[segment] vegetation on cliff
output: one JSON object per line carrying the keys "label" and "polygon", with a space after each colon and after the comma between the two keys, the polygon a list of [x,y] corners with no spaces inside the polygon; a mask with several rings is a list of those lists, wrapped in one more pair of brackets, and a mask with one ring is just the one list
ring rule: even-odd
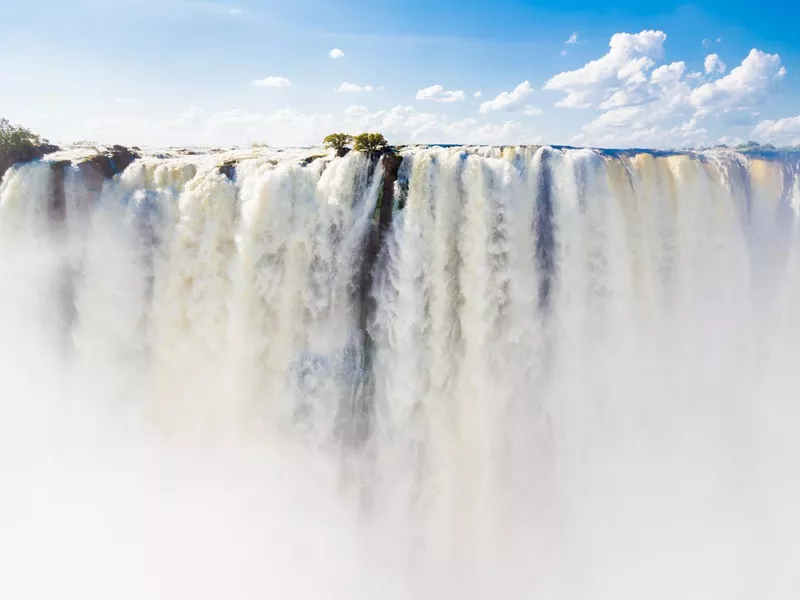
{"label": "vegetation on cliff", "polygon": [[39,146],[43,143],[47,143],[47,140],[42,140],[39,135],[24,127],[15,125],[5,118],[0,118],[0,152],[7,154],[14,154],[23,152],[28,149],[32,149]]}
{"label": "vegetation on cliff", "polygon": [[338,156],[344,156],[350,149],[351,144],[353,150],[373,154],[381,152],[388,147],[388,143],[383,135],[379,133],[362,133],[355,136],[344,133],[332,133],[324,138],[323,142],[325,147],[336,150]]}
{"label": "vegetation on cliff", "polygon": [[0,179],[7,170],[16,163],[33,161],[59,149],[55,146],[51,146],[49,142],[25,127],[15,125],[5,118],[0,118]]}
{"label": "vegetation on cliff", "polygon": [[348,147],[353,141],[353,135],[342,133],[332,133],[324,138],[323,142],[326,148],[331,148],[337,151],[337,153]]}
{"label": "vegetation on cliff", "polygon": [[372,154],[382,151],[387,147],[388,143],[382,134],[378,133],[362,133],[354,137],[354,150]]}

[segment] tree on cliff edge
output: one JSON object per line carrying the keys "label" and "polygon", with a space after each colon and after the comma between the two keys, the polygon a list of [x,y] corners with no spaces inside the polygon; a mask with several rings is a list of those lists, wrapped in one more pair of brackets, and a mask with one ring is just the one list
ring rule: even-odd
{"label": "tree on cliff edge", "polygon": [[38,147],[43,142],[38,135],[23,127],[14,125],[4,118],[0,118],[0,152],[7,154],[16,154]]}
{"label": "tree on cliff edge", "polygon": [[387,147],[388,143],[382,134],[378,133],[362,133],[354,137],[354,150],[372,154],[376,153]]}
{"label": "tree on cliff edge", "polygon": [[331,148],[339,152],[348,147],[353,141],[353,136],[345,133],[334,133],[325,137],[323,141],[326,148]]}

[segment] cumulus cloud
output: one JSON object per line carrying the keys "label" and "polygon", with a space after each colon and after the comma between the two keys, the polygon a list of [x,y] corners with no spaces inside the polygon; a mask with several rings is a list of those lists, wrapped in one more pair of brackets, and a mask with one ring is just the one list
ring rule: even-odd
{"label": "cumulus cloud", "polygon": [[704,63],[704,67],[706,74],[720,73],[724,73],[727,69],[726,65],[720,58],[718,54],[710,54],[705,58]]}
{"label": "cumulus cloud", "polygon": [[752,132],[752,138],[761,142],[767,142],[779,145],[800,145],[800,115],[798,116],[785,118],[774,120],[765,120],[758,123]]}
{"label": "cumulus cloud", "polygon": [[513,110],[520,107],[528,96],[534,91],[529,82],[526,80],[518,85],[512,92],[502,92],[492,100],[484,102],[480,105],[480,113],[484,114],[492,111],[505,110]]}
{"label": "cumulus cloud", "polygon": [[594,106],[619,90],[632,86],[646,83],[648,72],[664,54],[664,45],[667,35],[660,31],[643,31],[637,34],[623,33],[614,34],[610,40],[608,53],[576,70],[559,73],[546,82],[544,89],[565,92],[567,96],[555,104],[560,107],[585,108]]}
{"label": "cumulus cloud", "polygon": [[330,58],[335,59],[341,58],[345,56],[345,54],[341,49],[335,48],[329,52],[329,54]]}
{"label": "cumulus cloud", "polygon": [[482,92],[480,89],[473,94],[475,98],[479,98],[482,96]]}
{"label": "cumulus cloud", "polygon": [[686,65],[681,61],[663,65],[653,70],[644,82],[636,81],[618,89],[594,107],[604,112],[582,128],[581,133],[574,141],[587,144],[607,146],[640,145],[665,146],[681,146],[694,145],[703,140],[706,132],[693,116],[693,109],[687,102],[692,89],[685,79]]}
{"label": "cumulus cloud", "polygon": [[437,84],[417,91],[416,96],[416,100],[430,100],[445,103],[460,101],[465,99],[465,92],[462,90],[445,90],[442,85]]}
{"label": "cumulus cloud", "polygon": [[678,146],[695,145],[707,140],[707,126],[716,122],[723,126],[752,124],[759,113],[755,109],[762,104],[787,73],[778,56],[753,49],[737,68],[722,76],[728,68],[716,53],[709,55],[704,62],[705,73],[689,72],[683,60],[657,66],[657,61],[663,57],[666,34],[658,31],[644,31],[637,34],[619,33],[612,36],[608,53],[576,70],[557,74],[545,83],[545,89],[560,91],[566,94],[555,106],[574,108],[592,108],[603,112],[583,127],[573,142],[592,145],[631,145]]}
{"label": "cumulus cloud", "polygon": [[360,85],[347,82],[343,82],[335,91],[347,93],[357,93],[372,92],[376,90],[375,86],[367,85]]}
{"label": "cumulus cloud", "polygon": [[543,111],[541,109],[528,104],[524,106],[520,112],[526,116],[536,116],[541,115]]}
{"label": "cumulus cloud", "polygon": [[746,58],[726,76],[711,82],[707,82],[692,91],[689,100],[691,104],[700,115],[704,115],[751,107],[763,101],[766,96],[786,76],[786,69],[781,64],[779,54],[769,54],[753,48]]}
{"label": "cumulus cloud", "polygon": [[290,87],[293,83],[288,79],[283,77],[273,76],[269,76],[262,79],[254,80],[253,84],[260,87],[283,88]]}

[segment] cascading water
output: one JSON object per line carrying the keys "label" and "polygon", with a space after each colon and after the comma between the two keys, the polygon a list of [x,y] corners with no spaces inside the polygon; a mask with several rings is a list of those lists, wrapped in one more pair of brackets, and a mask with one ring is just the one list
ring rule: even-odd
{"label": "cascading water", "polygon": [[[204,157],[138,160],[99,191],[77,166],[35,163],[11,169],[0,187],[0,469],[0,561],[9,574],[0,580],[0,596],[18,599],[414,598],[651,599],[789,599],[800,593],[794,562],[800,553],[800,406],[797,389],[800,282],[800,164],[796,155],[747,156],[728,151],[677,154],[619,153],[544,148],[406,148],[392,199],[382,190],[384,166],[357,153],[305,162],[255,157],[238,163],[232,180]],[[395,201],[390,228],[378,231],[378,206]]]}

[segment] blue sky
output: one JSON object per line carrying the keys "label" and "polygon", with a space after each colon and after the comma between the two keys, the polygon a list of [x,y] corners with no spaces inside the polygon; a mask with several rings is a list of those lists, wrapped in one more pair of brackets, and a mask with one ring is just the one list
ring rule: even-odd
{"label": "blue sky", "polygon": [[315,144],[330,131],[382,130],[392,142],[543,143],[623,147],[632,146],[677,147],[753,139],[781,144],[800,143],[800,45],[796,31],[800,8],[787,1],[766,0],[755,5],[735,2],[617,2],[496,0],[488,1],[406,0],[394,3],[359,0],[323,1],[73,0],[69,3],[51,0],[0,0],[0,51],[7,59],[0,64],[0,115],[25,124],[58,142],[81,140],[147,145]]}

